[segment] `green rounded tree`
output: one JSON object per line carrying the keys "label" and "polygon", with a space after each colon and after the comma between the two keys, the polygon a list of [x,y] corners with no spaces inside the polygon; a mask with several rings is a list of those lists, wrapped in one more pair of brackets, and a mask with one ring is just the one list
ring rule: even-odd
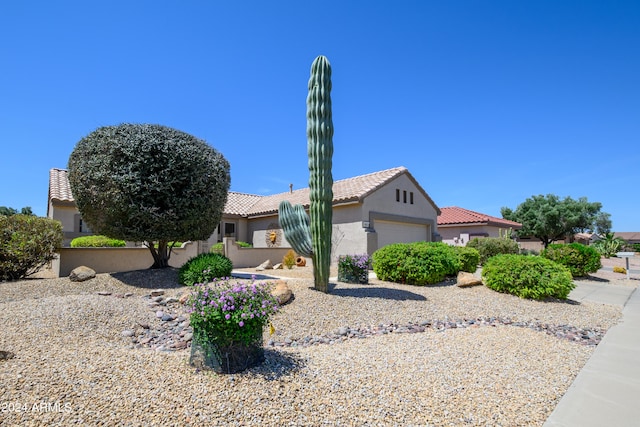
{"label": "green rounded tree", "polygon": [[165,126],[148,124],[122,124],[99,128],[79,141],[70,156],[68,166],[69,181],[74,198],[83,219],[95,233],[117,239],[145,242],[155,260],[151,268],[167,268],[172,247],[169,242],[207,239],[219,224],[230,185],[229,163],[221,154],[205,142],[191,135]]}

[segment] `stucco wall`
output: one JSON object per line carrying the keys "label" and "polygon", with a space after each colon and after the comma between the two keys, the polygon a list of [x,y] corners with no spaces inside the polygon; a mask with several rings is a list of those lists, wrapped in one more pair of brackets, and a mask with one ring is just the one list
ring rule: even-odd
{"label": "stucco wall", "polygon": [[460,246],[465,246],[469,240],[475,237],[500,237],[500,232],[504,233],[508,229],[494,226],[484,225],[475,225],[471,226],[439,227],[439,232],[442,237],[442,241],[448,244]]}
{"label": "stucco wall", "polygon": [[286,253],[291,249],[290,247],[268,248],[243,248],[236,244],[234,239],[226,238],[223,240],[224,244],[225,255],[232,261],[234,268],[249,268],[256,267],[267,260],[270,260],[272,264],[281,263]]}
{"label": "stucco wall", "polygon": [[[144,247],[124,247],[122,248],[60,248],[58,252],[58,258],[52,262],[52,273],[58,277],[67,277],[73,269],[79,266],[88,266],[98,273],[124,272],[129,271],[147,269],[153,264],[153,258],[148,248]],[[170,266],[177,268],[181,266],[190,258],[197,255],[197,242],[184,243],[183,248],[174,248],[169,261]]]}

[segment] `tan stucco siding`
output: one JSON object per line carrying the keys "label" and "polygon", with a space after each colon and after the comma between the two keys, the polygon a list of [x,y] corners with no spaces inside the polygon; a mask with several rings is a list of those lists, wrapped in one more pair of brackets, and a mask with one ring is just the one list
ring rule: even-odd
{"label": "tan stucco siding", "polygon": [[[462,246],[467,244],[469,240],[475,237],[485,236],[486,237],[499,237],[501,228],[487,225],[479,225],[465,226],[459,225],[461,226],[447,227],[440,227],[439,232],[442,237],[442,242],[453,245]],[[506,229],[502,229],[504,233]]]}

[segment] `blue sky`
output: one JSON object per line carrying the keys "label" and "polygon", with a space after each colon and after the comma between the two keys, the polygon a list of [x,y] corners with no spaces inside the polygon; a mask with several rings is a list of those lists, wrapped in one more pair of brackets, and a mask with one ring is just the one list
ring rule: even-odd
{"label": "blue sky", "polygon": [[155,123],[173,127],[204,139],[223,154],[231,164],[231,190],[255,194],[271,194],[308,186],[305,104],[310,65],[317,54],[327,56],[333,68],[334,180],[405,165],[439,206],[459,206],[499,217],[502,205],[513,208],[532,195],[551,193],[602,202],[604,211],[611,213],[614,231],[640,231],[640,1],[430,1],[136,1],[21,1],[0,3],[0,145],[0,206],[31,207],[37,215],[46,215],[49,168],[64,168],[77,141],[99,127],[124,123]]}

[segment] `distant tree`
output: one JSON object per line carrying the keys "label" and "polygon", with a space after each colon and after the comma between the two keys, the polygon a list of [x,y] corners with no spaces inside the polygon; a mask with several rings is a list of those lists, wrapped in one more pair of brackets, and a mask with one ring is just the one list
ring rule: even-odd
{"label": "distant tree", "polygon": [[23,207],[20,212],[16,209],[9,207],[4,206],[0,206],[0,215],[2,215],[9,216],[18,214],[29,215],[33,216],[34,215],[32,211],[31,207]]}
{"label": "distant tree", "polygon": [[69,181],[75,201],[83,219],[95,233],[117,239],[146,242],[154,260],[153,268],[167,268],[172,246],[169,242],[208,239],[220,221],[230,184],[229,163],[221,154],[205,142],[184,132],[158,125],[140,124],[123,124],[99,128],[78,142],[69,159],[68,166]]}
{"label": "distant tree", "polygon": [[599,236],[605,236],[611,232],[612,222],[610,218],[612,216],[608,213],[603,212],[599,212],[594,222],[594,228],[593,232],[594,232]]}
{"label": "distant tree", "polygon": [[532,196],[519,205],[514,211],[507,207],[500,208],[503,218],[521,223],[523,227],[517,231],[518,236],[534,236],[542,242],[545,248],[554,241],[582,231],[594,231],[598,226],[598,220],[602,220],[602,226],[606,226],[606,220],[611,215],[600,212],[602,205],[598,202],[588,202],[587,197],[582,197],[577,200],[567,197],[561,200],[557,195],[549,194],[545,196],[541,195]]}

